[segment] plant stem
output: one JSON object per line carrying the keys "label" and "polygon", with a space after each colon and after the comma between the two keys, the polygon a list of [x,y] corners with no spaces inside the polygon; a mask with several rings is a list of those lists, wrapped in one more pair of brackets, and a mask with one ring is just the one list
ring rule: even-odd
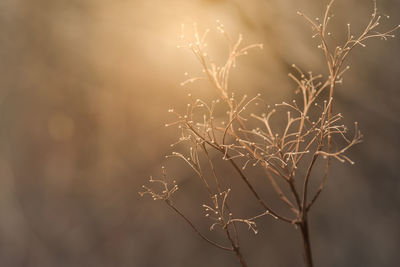
{"label": "plant stem", "polygon": [[307,267],[313,267],[312,255],[311,248],[311,244],[310,242],[308,224],[307,217],[305,217],[300,224],[299,224],[302,236],[303,246],[303,255],[305,263]]}
{"label": "plant stem", "polygon": [[232,248],[232,249],[235,253],[235,254],[240,262],[242,266],[242,267],[246,267],[248,266],[242,254],[241,253],[240,249],[237,243],[236,245],[235,243],[231,236],[228,226],[226,227],[225,228],[225,232],[229,241],[230,241]]}
{"label": "plant stem", "polygon": [[235,247],[234,250],[236,255],[242,266],[242,267],[246,267],[248,266],[244,258],[239,249],[240,248]]}

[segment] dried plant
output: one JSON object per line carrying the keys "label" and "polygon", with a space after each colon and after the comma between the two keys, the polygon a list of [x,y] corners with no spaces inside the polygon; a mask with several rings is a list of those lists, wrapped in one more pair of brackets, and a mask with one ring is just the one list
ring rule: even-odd
{"label": "dried plant", "polygon": [[[232,252],[236,255],[242,266],[247,266],[240,247],[238,224],[245,224],[255,235],[258,231],[255,220],[268,215],[276,219],[294,225],[302,234],[305,266],[313,266],[308,223],[308,214],[322,191],[327,180],[332,158],[344,163],[355,164],[346,154],[347,150],[362,141],[362,136],[355,122],[353,134],[349,134],[348,128],[341,123],[342,115],[333,111],[335,89],[342,81],[343,74],[349,69],[344,63],[351,51],[358,46],[365,47],[365,40],[372,38],[386,39],[394,36],[393,33],[399,26],[384,32],[376,31],[382,17],[378,14],[375,1],[372,15],[364,30],[358,36],[352,33],[350,24],[347,24],[347,37],[344,43],[333,46],[326,38],[332,34],[328,30],[332,0],[327,6],[323,18],[314,20],[302,13],[297,13],[311,24],[314,35],[320,42],[319,46],[326,60],[329,76],[315,75],[311,72],[305,73],[294,64],[295,73],[288,75],[296,84],[296,92],[300,94],[302,102],[283,102],[272,107],[265,104],[260,95],[250,98],[245,95],[238,99],[229,87],[229,79],[231,70],[240,56],[246,55],[250,49],[263,48],[261,43],[242,47],[242,35],[234,42],[224,29],[224,25],[218,22],[217,29],[226,39],[229,46],[229,55],[224,65],[218,66],[206,53],[206,40],[209,29],[200,35],[195,24],[193,40],[185,36],[183,28],[180,47],[190,49],[200,63],[204,76],[190,78],[180,85],[185,85],[200,79],[208,80],[216,89],[218,99],[209,103],[192,97],[184,113],[178,113],[171,108],[170,112],[176,115],[177,120],[165,126],[178,126],[181,134],[177,143],[187,143],[188,152],[173,152],[169,157],[178,157],[191,167],[201,180],[209,195],[208,204],[203,205],[205,216],[210,219],[210,230],[219,229],[225,234],[228,246],[209,240],[173,203],[172,196],[178,189],[176,183],[169,187],[164,167],[161,181],[150,178],[151,183],[159,183],[162,187],[161,191],[146,186],[140,195],[149,194],[155,200],[162,200],[186,221],[200,237],[218,248]],[[214,160],[210,155],[210,150],[215,150],[229,163],[265,212],[250,218],[242,218],[232,214],[229,195],[233,193],[229,187],[221,183],[221,174],[216,172]],[[275,210],[260,194],[246,174],[246,169],[250,166],[262,169],[279,199],[286,205],[292,216],[283,216],[288,212]],[[314,192],[309,191],[310,178],[319,179],[319,188]],[[272,116],[286,122],[283,128],[271,122]],[[325,166],[322,173],[313,172],[318,161]],[[216,116],[216,109],[225,109],[226,115]],[[282,190],[282,184],[286,185],[288,190]]]}

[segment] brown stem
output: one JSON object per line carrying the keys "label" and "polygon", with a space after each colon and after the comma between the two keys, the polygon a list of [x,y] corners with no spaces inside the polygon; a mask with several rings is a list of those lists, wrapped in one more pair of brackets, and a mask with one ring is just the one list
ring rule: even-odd
{"label": "brown stem", "polygon": [[235,247],[234,250],[236,255],[242,266],[242,267],[246,267],[248,266],[247,263],[246,263],[244,258],[239,249],[240,248]]}
{"label": "brown stem", "polygon": [[226,226],[225,229],[226,234],[232,246],[232,250],[236,253],[235,254],[242,266],[242,267],[246,267],[248,266],[242,254],[241,253],[239,246],[235,244],[234,240],[233,240],[229,231],[228,226]]}
{"label": "brown stem", "polygon": [[183,218],[198,235],[204,240],[212,245],[216,247],[224,250],[231,251],[233,250],[233,248],[225,247],[216,243],[213,241],[204,236],[194,225],[190,220],[173,205],[171,203],[169,200],[166,200],[165,203],[179,215]]}
{"label": "brown stem", "polygon": [[328,176],[329,169],[331,161],[331,159],[332,158],[328,157],[326,166],[325,167],[325,171],[324,176],[316,193],[308,205],[307,204],[306,212],[308,212],[311,207],[319,196],[326,183]]}
{"label": "brown stem", "polygon": [[303,246],[303,255],[305,263],[307,267],[313,267],[312,255],[311,250],[311,245],[309,235],[308,223],[307,218],[306,216],[300,224],[299,224],[302,236]]}
{"label": "brown stem", "polygon": [[[222,193],[222,189],[217,175],[215,170],[214,165],[211,159],[205,144],[203,142],[202,146],[201,146],[206,156],[212,172],[213,176],[214,177],[218,192],[220,194]],[[234,232],[235,244],[232,246],[239,246],[239,238],[236,222],[233,222],[233,226]],[[225,205],[229,213],[231,213],[231,211],[229,206],[226,202]]]}
{"label": "brown stem", "polygon": [[296,202],[297,205],[300,210],[301,208],[301,203],[299,195],[296,188],[294,184],[294,180],[292,179],[287,181],[289,184],[291,190],[295,198]]}
{"label": "brown stem", "polygon": [[264,170],[271,184],[278,195],[283,202],[287,204],[292,211],[296,214],[300,213],[299,212],[292,203],[282,191],[272,175],[265,167]]}
{"label": "brown stem", "polygon": [[288,223],[293,223],[293,220],[285,217],[278,214],[267,205],[261,198],[254,188],[250,182],[239,167],[238,166],[232,159],[229,159],[229,161],[245,183],[250,190],[254,196],[258,201],[261,205],[263,207],[272,215],[279,219]]}

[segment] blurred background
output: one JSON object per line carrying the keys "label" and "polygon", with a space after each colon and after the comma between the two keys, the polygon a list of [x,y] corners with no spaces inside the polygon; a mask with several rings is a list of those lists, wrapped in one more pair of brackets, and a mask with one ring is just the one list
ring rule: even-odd
{"label": "blurred background", "polygon": [[[206,233],[218,240],[218,234],[207,232],[208,222],[202,215],[199,181],[185,165],[163,158],[171,151],[169,144],[175,142],[179,130],[163,126],[174,118],[166,112],[171,107],[184,110],[189,92],[197,96],[215,97],[215,91],[204,81],[184,88],[179,85],[187,71],[191,76],[200,73],[196,60],[187,50],[177,48],[181,22],[190,25],[196,21],[200,29],[211,28],[209,47],[212,53],[222,55],[226,52],[226,44],[214,29],[218,18],[222,21],[231,35],[244,34],[244,44],[264,43],[264,51],[255,50],[240,59],[232,75],[231,88],[250,95],[260,92],[268,103],[287,101],[293,97],[294,84],[286,77],[292,63],[315,73],[326,73],[322,55],[308,25],[296,13],[299,9],[312,17],[321,16],[327,1],[307,0],[170,0],[166,1],[156,0],[0,0],[0,266],[136,266],[238,266],[235,257],[213,248],[196,236],[186,224],[162,203],[153,201],[148,197],[140,198],[138,191],[150,175],[159,176],[161,165],[166,165],[180,185],[175,202]],[[358,120],[366,140],[348,153],[357,165],[334,164],[325,190],[311,212],[311,236],[316,266],[398,266],[400,262],[400,171],[398,167],[400,156],[400,107],[399,102],[400,38],[385,41],[373,40],[364,49],[358,48],[350,59],[351,69],[336,92],[336,109],[343,113],[348,123]],[[242,237],[245,256],[251,266],[302,266],[300,234],[293,228],[267,217],[257,221],[261,232],[256,236],[243,227]],[[336,0],[332,27],[333,39],[340,41],[348,22],[356,26],[370,19],[372,0]],[[380,0],[377,5],[382,12],[393,15],[382,28],[389,29],[400,22],[400,2],[396,0]],[[251,216],[261,212],[250,196],[242,193],[235,206],[235,213]],[[263,181],[260,186],[266,199],[275,198]],[[246,191],[240,180],[232,174],[232,183]],[[229,174],[222,163],[216,171]]]}

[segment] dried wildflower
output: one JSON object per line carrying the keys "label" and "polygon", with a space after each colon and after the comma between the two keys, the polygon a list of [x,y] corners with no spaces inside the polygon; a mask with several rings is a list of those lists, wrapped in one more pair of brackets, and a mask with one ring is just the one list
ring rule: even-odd
{"label": "dried wildflower", "polygon": [[[188,144],[188,152],[173,152],[168,157],[177,157],[190,166],[200,179],[210,197],[203,206],[205,216],[211,220],[210,230],[222,230],[225,234],[228,245],[222,245],[210,240],[201,233],[187,217],[172,204],[171,197],[178,189],[178,185],[167,186],[165,169],[161,180],[150,180],[150,182],[161,184],[163,188],[161,192],[145,186],[141,195],[148,194],[155,200],[163,200],[189,224],[199,236],[215,246],[235,253],[242,266],[247,266],[241,251],[237,223],[245,223],[252,232],[257,233],[255,220],[268,215],[276,219],[293,225],[302,232],[305,264],[313,267],[308,225],[308,213],[325,186],[332,158],[344,163],[355,164],[346,154],[349,149],[363,140],[356,122],[353,136],[348,134],[348,128],[341,123],[342,114],[333,112],[334,94],[337,85],[342,83],[344,74],[351,67],[343,65],[350,52],[357,46],[365,47],[365,41],[371,38],[389,39],[400,26],[381,32],[377,31],[381,18],[378,14],[375,1],[372,15],[364,30],[359,35],[353,34],[349,23],[347,27],[347,40],[342,44],[336,45],[334,49],[328,47],[326,37],[333,35],[328,30],[332,0],[327,6],[323,18],[310,19],[305,13],[298,12],[312,25],[313,37],[320,41],[318,47],[323,52],[329,73],[328,77],[302,71],[297,65],[292,65],[294,72],[289,75],[302,99],[301,104],[294,101],[277,103],[272,107],[265,104],[259,94],[252,98],[247,96],[238,97],[229,89],[229,78],[231,69],[235,66],[239,57],[246,54],[253,48],[263,48],[262,44],[242,46],[243,38],[240,34],[235,42],[231,38],[220,21],[217,22],[217,31],[224,36],[229,46],[229,54],[224,64],[219,66],[208,55],[206,42],[209,29],[200,34],[195,23],[193,38],[188,40],[183,27],[179,47],[189,49],[200,63],[204,76],[192,77],[185,73],[188,79],[182,82],[182,86],[200,80],[207,80],[214,86],[219,98],[208,103],[200,99],[192,99],[182,114],[170,108],[169,112],[176,116],[176,120],[165,126],[177,126],[179,130],[179,137],[172,147],[180,143]],[[262,214],[249,218],[233,217],[229,202],[229,195],[233,194],[229,188],[221,184],[220,173],[216,172],[209,150],[216,150],[222,159],[228,161],[263,210]],[[292,216],[285,216],[286,212],[273,209],[268,202],[262,198],[245,172],[250,166],[262,169],[279,199],[287,206]],[[311,175],[317,161],[321,161],[326,165],[323,173],[312,174],[320,178],[320,184],[316,192],[308,192]],[[286,122],[282,130],[271,124],[271,117],[278,117]],[[222,105],[226,110],[225,115],[216,119],[216,105]],[[265,110],[257,114],[246,112],[265,105]],[[282,190],[278,179],[283,181],[288,190]],[[342,147],[333,148],[333,143],[345,143]],[[307,166],[303,172],[298,171],[303,166]],[[200,160],[200,153],[206,160]],[[204,172],[207,167],[211,172]]]}

